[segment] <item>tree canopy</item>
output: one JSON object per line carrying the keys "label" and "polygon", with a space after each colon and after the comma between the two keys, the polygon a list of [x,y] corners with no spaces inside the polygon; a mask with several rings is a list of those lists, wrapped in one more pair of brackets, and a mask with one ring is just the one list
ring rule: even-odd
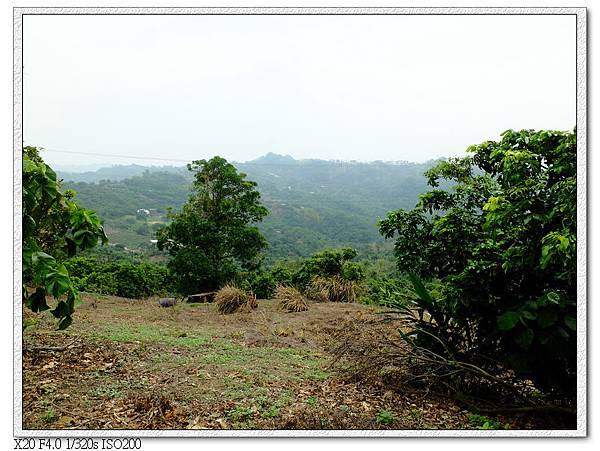
{"label": "tree canopy", "polygon": [[[470,156],[443,162],[426,173],[431,190],[421,195],[416,209],[391,212],[379,224],[381,233],[387,238],[395,237],[395,253],[400,271],[412,272],[426,280],[440,279],[442,292],[434,304],[431,298],[423,306],[436,319],[429,331],[448,344],[456,353],[488,368],[492,366],[490,356],[509,366],[519,374],[531,376],[540,388],[559,393],[571,393],[575,390],[576,301],[576,132],[510,130],[503,133],[501,141],[487,141],[469,148]],[[453,183],[452,189],[437,189],[441,179]]]}
{"label": "tree canopy", "polygon": [[179,291],[187,294],[207,289],[215,289],[235,276],[240,269],[254,269],[260,264],[260,252],[267,244],[263,236],[253,224],[260,221],[268,214],[268,210],[261,204],[256,182],[246,180],[246,174],[238,172],[235,167],[222,158],[217,156],[209,160],[197,160],[188,165],[188,169],[194,173],[194,181],[190,198],[179,213],[169,213],[171,223],[157,232],[159,249],[167,249],[171,257],[168,265],[173,274],[178,280]]}
{"label": "tree canopy", "polygon": [[69,274],[63,262],[66,258],[74,255],[79,250],[85,250],[107,241],[102,224],[95,212],[79,207],[73,200],[75,193],[71,191],[63,191],[54,171],[42,160],[36,147],[24,147],[23,152],[23,176],[22,180],[23,196],[23,296],[26,306],[36,313],[51,309],[47,302],[48,296],[52,296],[56,302],[51,312],[59,321],[58,328],[63,330],[70,325],[78,295],[77,291],[69,278]]}

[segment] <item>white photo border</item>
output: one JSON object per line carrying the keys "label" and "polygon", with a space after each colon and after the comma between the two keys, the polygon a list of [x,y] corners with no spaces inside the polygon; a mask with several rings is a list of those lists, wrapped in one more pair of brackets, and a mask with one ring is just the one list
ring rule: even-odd
{"label": "white photo border", "polygon": [[[14,131],[13,140],[14,164],[13,171],[14,221],[13,288],[14,292],[13,403],[13,432],[15,437],[587,437],[587,336],[587,52],[587,8],[539,8],[535,7],[509,8],[498,7],[488,8],[471,7],[463,8],[444,7],[428,8],[419,7],[409,8],[347,8],[291,8],[287,7],[269,8],[248,7],[244,8],[164,8],[160,7],[110,8],[55,8],[51,7],[31,8],[13,8],[14,75],[13,80],[14,111],[13,116]],[[572,15],[576,17],[576,72],[577,185],[577,428],[572,430],[63,430],[31,430],[22,428],[22,305],[22,263],[21,259],[22,243],[22,183],[23,65],[23,15]]]}

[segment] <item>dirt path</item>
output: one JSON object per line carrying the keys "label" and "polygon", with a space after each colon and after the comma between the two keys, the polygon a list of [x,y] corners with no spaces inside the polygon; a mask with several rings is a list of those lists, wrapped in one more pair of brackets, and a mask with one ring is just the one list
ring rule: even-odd
{"label": "dirt path", "polygon": [[[27,313],[26,320],[36,322],[24,332],[23,415],[25,429],[142,429],[264,428],[269,429],[379,429],[472,428],[466,412],[446,401],[403,396],[379,386],[346,382],[328,368],[332,358],[325,351],[332,334],[343,328],[346,320],[372,318],[376,313],[373,307],[356,304],[311,304],[308,312],[286,313],[278,311],[272,301],[259,301],[259,308],[254,312],[218,315],[214,305],[178,305],[171,309],[160,308],[155,301],[85,296],[86,302],[78,309],[72,326],[65,332],[54,331],[49,315]],[[66,349],[53,351],[41,348],[59,348],[68,345]]]}

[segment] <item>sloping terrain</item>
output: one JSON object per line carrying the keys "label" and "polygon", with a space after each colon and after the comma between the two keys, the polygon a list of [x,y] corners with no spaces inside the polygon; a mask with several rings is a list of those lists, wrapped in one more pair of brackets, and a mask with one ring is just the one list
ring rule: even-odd
{"label": "sloping terrain", "polygon": [[273,301],[260,300],[258,310],[219,316],[214,305],[178,304],[175,308],[163,309],[153,300],[134,300],[86,295],[84,303],[77,311],[73,325],[65,332],[54,331],[50,315],[26,313],[25,321],[31,325],[24,333],[23,414],[25,429],[131,429],[146,428],[169,429],[239,428],[286,429],[372,429],[469,428],[468,414],[454,404],[430,396],[398,394],[380,385],[347,381],[330,368],[331,356],[326,352],[333,335],[343,330],[345,321],[373,318],[376,314],[373,307],[357,304],[311,304],[307,312],[285,313],[278,310]]}
{"label": "sloping terrain", "polygon": [[[250,162],[233,164],[241,171],[247,174],[247,178],[256,182],[264,203],[271,212],[259,226],[269,243],[268,258],[305,257],[324,248],[350,246],[359,249],[362,254],[369,253],[372,246],[381,246],[384,241],[377,230],[376,222],[390,211],[400,208],[412,208],[418,202],[418,195],[426,189],[426,178],[422,175],[434,162],[424,164],[377,162],[367,163],[314,160],[298,160],[271,154]],[[105,222],[110,241],[131,248],[148,247],[156,229],[167,220],[165,215],[168,208],[179,209],[188,198],[192,179],[191,174],[184,168],[167,167],[117,166],[83,174],[58,173],[65,181],[65,187],[76,190],[78,202],[83,206],[95,210]],[[139,209],[149,210],[149,216],[136,214]]]}

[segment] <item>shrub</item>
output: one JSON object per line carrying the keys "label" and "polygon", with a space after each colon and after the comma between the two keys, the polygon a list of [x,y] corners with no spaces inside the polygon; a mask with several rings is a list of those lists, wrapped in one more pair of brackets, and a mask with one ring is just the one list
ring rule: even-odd
{"label": "shrub", "polygon": [[345,249],[335,250],[329,249],[316,253],[308,259],[302,262],[299,268],[292,276],[292,282],[296,285],[303,288],[307,286],[315,277],[322,277],[326,278],[330,277],[339,276],[347,280],[353,280],[358,281],[363,279],[364,275],[361,267],[357,264],[349,261],[357,256],[357,251],[350,248],[343,248]]}
{"label": "shrub", "polygon": [[392,307],[400,307],[405,305],[410,290],[403,281],[395,279],[367,279],[367,294],[365,298],[365,303]]}
{"label": "shrub", "polygon": [[141,298],[153,295],[164,295],[172,292],[174,288],[167,267],[147,262],[139,263],[131,261],[103,261],[88,257],[76,257],[67,261],[65,265],[72,275],[74,283],[79,290],[129,298]]}
{"label": "shrub", "polygon": [[263,299],[269,299],[273,297],[277,283],[270,272],[260,272],[256,273],[252,273],[246,277],[242,283],[249,288],[255,293],[258,298]]}
{"label": "shrub", "polygon": [[[65,260],[80,251],[92,248],[100,242],[104,243],[108,241],[101,221],[95,212],[78,206],[73,199],[75,193],[69,190],[63,191],[60,181],[53,170],[42,160],[36,147],[23,147],[22,199],[23,203],[22,232],[22,264],[23,300],[26,307],[35,313],[47,310],[58,320],[57,327],[62,330],[68,327],[72,321],[72,315],[79,298],[77,290],[64,264]],[[54,309],[46,302],[54,300]]]}
{"label": "shrub", "polygon": [[231,314],[245,307],[249,309],[253,309],[257,307],[256,297],[252,293],[248,293],[241,289],[231,285],[226,285],[218,291],[215,297],[215,302],[218,312],[222,314]]}
{"label": "shrub", "polygon": [[275,298],[277,301],[279,307],[285,310],[292,312],[297,312],[304,311],[308,310],[308,306],[305,300],[299,291],[292,287],[278,286],[275,292]]}
{"label": "shrub", "polygon": [[274,296],[275,290],[278,285],[291,285],[291,274],[287,269],[280,267],[276,267],[268,271],[259,271],[247,273],[241,277],[240,284],[245,288],[251,289],[259,299],[269,299]]}
{"label": "shrub", "polygon": [[[441,162],[426,173],[431,190],[421,195],[418,205],[412,210],[391,212],[379,224],[380,232],[387,238],[395,238],[395,252],[399,271],[412,272],[419,310],[435,320],[415,322],[415,330],[422,346],[440,347],[443,341],[445,354],[480,367],[492,374],[504,374],[509,367],[521,378],[532,380],[537,388],[571,403],[575,401],[577,376],[576,367],[576,303],[577,257],[576,132],[507,130],[499,142],[488,141],[469,148],[470,156]],[[430,295],[420,280],[438,279],[441,284],[440,296]],[[439,189],[440,183],[452,184],[451,189]]]}

